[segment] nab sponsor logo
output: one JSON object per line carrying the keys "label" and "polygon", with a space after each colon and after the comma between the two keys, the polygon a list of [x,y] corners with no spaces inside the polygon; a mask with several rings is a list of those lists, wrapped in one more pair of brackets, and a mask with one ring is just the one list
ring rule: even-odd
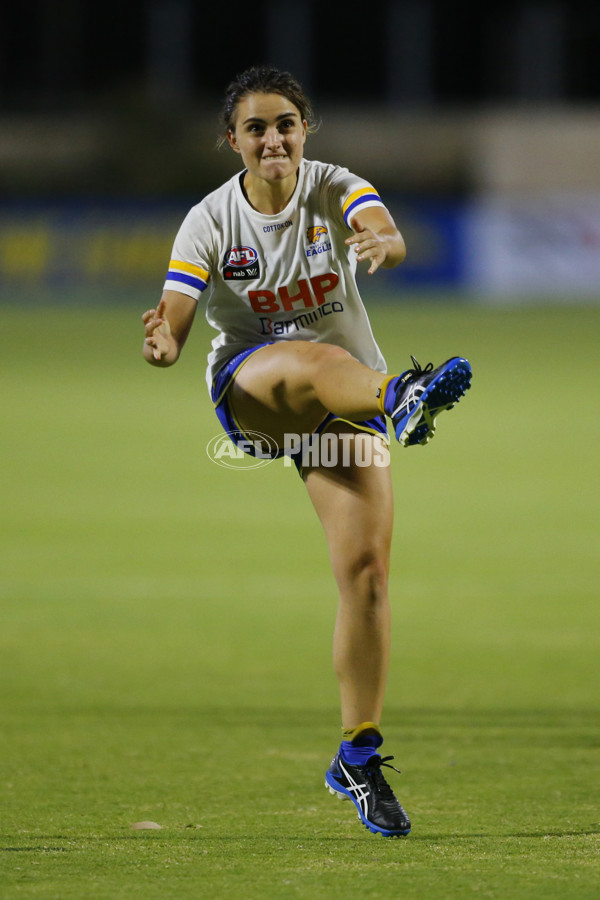
{"label": "nab sponsor logo", "polygon": [[305,250],[307,258],[319,255],[332,249],[332,245],[328,238],[328,231],[326,227],[322,225],[318,225],[307,228],[306,235],[309,245]]}
{"label": "nab sponsor logo", "polygon": [[229,280],[233,279],[242,280],[254,279],[259,277],[260,270],[257,251],[253,248],[248,246],[238,246],[230,248],[225,255],[223,267],[223,274],[224,278]]}

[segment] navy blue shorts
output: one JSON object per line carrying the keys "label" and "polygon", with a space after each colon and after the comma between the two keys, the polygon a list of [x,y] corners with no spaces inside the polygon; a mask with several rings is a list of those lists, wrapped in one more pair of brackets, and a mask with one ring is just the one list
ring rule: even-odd
{"label": "navy blue shorts", "polygon": [[[215,411],[223,428],[234,444],[250,455],[257,455],[254,448],[254,443],[251,436],[246,433],[235,419],[228,400],[228,392],[237,374],[251,355],[258,350],[271,344],[264,343],[240,352],[223,365],[217,374],[212,384],[211,393],[212,400],[215,406]],[[333,414],[329,413],[315,430],[316,435],[325,432],[330,423],[339,421],[346,422],[356,430],[380,435],[388,442],[388,435],[384,416],[378,416],[371,419],[358,422],[351,422]],[[302,451],[290,454],[299,472],[302,473]],[[278,449],[271,454],[270,458],[281,458],[285,453],[285,449]],[[263,448],[260,455],[266,455]]]}

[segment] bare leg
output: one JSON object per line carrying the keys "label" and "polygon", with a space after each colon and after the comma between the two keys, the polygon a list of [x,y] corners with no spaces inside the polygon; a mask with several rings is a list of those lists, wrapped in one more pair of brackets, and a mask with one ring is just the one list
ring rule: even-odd
{"label": "bare leg", "polygon": [[388,670],[390,637],[390,610],[387,589],[393,513],[392,488],[389,467],[339,467],[333,468],[316,468],[309,471],[305,478],[307,489],[324,528],[329,547],[333,571],[339,588],[339,605],[334,638],[334,665],[340,688],[343,727],[348,730],[365,721],[380,722]]}
{"label": "bare leg", "polygon": [[[324,528],[339,593],[339,604],[334,636],[333,659],[340,690],[342,727],[347,732],[366,722],[380,724],[387,678],[390,647],[390,616],[388,580],[393,514],[392,488],[387,449],[380,437],[357,432],[352,426],[340,421],[331,423],[327,431],[341,449],[336,466],[313,466],[303,475],[309,495]],[[343,351],[326,345],[303,345],[301,350],[290,344],[271,346],[256,352],[238,373],[228,397],[243,430],[263,430],[280,444],[283,434],[314,432],[329,410],[353,422],[377,415],[376,392],[384,376],[362,365]],[[360,747],[353,747],[352,762],[342,758],[343,744],[326,774],[326,784],[331,792],[353,800],[362,821],[370,830],[388,835],[407,835],[410,830],[410,821],[383,778],[380,767],[383,760],[367,746],[362,749],[368,760],[361,762]],[[352,445],[366,440],[379,453],[369,466],[361,465]],[[360,779],[360,784],[352,779],[351,769]]]}
{"label": "bare leg", "polygon": [[230,401],[236,417],[244,426],[266,433],[281,446],[284,433],[312,433],[328,412],[353,421],[361,421],[380,414],[377,402],[377,391],[386,375],[362,364],[341,348],[332,345],[300,341],[275,343],[256,351],[243,366],[230,389]]}
{"label": "bare leg", "polygon": [[[387,588],[393,515],[392,489],[389,465],[344,465],[344,454],[340,452],[338,466],[312,468],[305,474],[305,482],[313,504],[324,528],[339,592],[339,605],[334,638],[334,666],[340,686],[343,727],[350,729],[365,721],[380,722],[389,660],[390,616]],[[237,420],[244,430],[256,430],[269,434],[280,446],[286,433],[312,433],[330,411],[342,417],[357,421],[379,414],[376,395],[384,375],[361,364],[345,351],[332,345],[303,342],[283,342],[263,348],[252,355],[240,371],[230,389],[230,402]],[[366,439],[376,443],[388,460],[387,449],[380,438],[363,434],[345,440]],[[351,426],[339,422],[331,424],[328,433],[352,432]]]}

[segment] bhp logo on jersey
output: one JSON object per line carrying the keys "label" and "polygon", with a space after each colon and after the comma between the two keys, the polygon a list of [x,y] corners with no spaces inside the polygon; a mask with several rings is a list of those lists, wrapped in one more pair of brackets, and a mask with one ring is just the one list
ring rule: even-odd
{"label": "bhp logo on jersey", "polygon": [[223,267],[223,277],[226,279],[242,279],[246,280],[251,279],[258,278],[260,273],[258,255],[254,248],[247,246],[241,246],[237,247],[232,247],[225,255]]}
{"label": "bhp logo on jersey", "polygon": [[324,275],[314,276],[309,279],[299,279],[293,287],[295,293],[289,292],[293,285],[277,287],[277,292],[266,290],[248,290],[248,295],[252,308],[256,312],[277,312],[282,310],[290,312],[295,309],[321,307],[326,301],[326,294],[331,291],[337,286],[339,279],[337,274],[331,272]]}

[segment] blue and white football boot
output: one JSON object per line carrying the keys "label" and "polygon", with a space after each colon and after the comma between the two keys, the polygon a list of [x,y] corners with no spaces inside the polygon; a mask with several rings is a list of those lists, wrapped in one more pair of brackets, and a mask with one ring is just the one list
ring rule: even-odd
{"label": "blue and white football boot", "polygon": [[397,440],[402,446],[424,445],[429,442],[435,433],[435,420],[439,413],[453,407],[470,387],[472,372],[469,362],[461,357],[453,357],[436,368],[430,363],[422,369],[415,357],[411,356],[414,367],[391,379],[385,388],[384,406],[386,413],[392,420]]}

